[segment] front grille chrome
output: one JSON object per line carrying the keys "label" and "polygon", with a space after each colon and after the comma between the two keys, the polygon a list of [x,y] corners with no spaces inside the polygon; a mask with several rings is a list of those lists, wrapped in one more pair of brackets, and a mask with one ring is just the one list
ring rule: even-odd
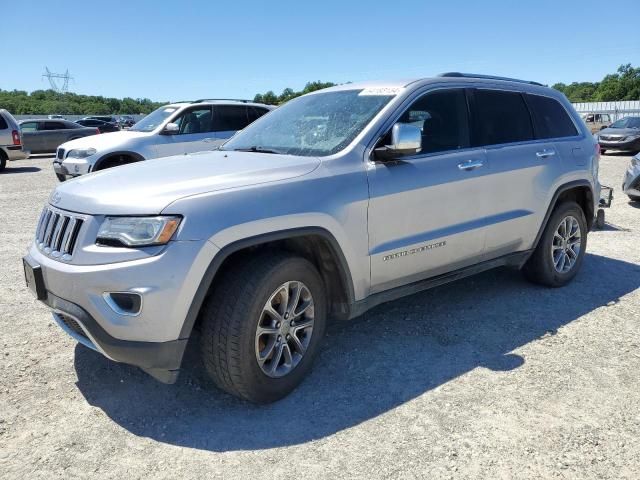
{"label": "front grille chrome", "polygon": [[36,231],[36,236],[35,241],[39,249],[48,256],[65,260],[69,260],[73,254],[77,243],[78,237],[85,220],[81,217],[66,211],[55,210],[47,205],[41,214]]}

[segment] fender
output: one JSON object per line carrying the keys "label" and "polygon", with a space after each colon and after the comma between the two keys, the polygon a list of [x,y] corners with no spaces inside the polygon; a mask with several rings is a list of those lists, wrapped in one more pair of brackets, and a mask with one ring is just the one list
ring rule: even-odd
{"label": "fender", "polygon": [[129,151],[115,151],[106,154],[99,158],[96,162],[91,170],[91,172],[99,170],[101,163],[105,160],[112,157],[116,157],[120,155],[125,155],[134,158],[136,162],[139,161],[144,161],[145,159],[143,156],[135,152]]}
{"label": "fender", "polygon": [[[540,228],[537,234],[531,250],[533,252],[537,246],[542,235],[546,227],[550,217],[557,203],[557,201],[561,194],[571,189],[578,187],[587,187],[591,194],[591,200],[595,199],[592,185],[588,180],[582,179],[569,182],[558,187],[554,194],[547,210]],[[587,218],[587,224],[592,225],[592,219]],[[594,206],[594,214],[595,212],[595,204]]]}
{"label": "fender", "polygon": [[351,273],[345,257],[335,237],[326,229],[319,227],[303,227],[266,233],[236,241],[222,248],[215,256],[208,267],[197,289],[180,332],[179,339],[184,339],[189,337],[206,296],[218,270],[225,260],[232,254],[243,249],[269,242],[310,235],[320,236],[327,241],[338,264],[339,273],[347,291],[347,303],[351,306],[354,302],[354,291]]}

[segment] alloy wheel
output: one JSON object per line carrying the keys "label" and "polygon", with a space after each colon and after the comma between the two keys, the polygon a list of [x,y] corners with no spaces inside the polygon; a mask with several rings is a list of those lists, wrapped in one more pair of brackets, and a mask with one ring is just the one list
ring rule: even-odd
{"label": "alloy wheel", "polygon": [[554,233],[551,249],[552,258],[555,270],[559,273],[566,273],[571,270],[576,263],[579,256],[582,242],[580,226],[577,219],[573,216],[569,215],[562,220],[557,227]]}

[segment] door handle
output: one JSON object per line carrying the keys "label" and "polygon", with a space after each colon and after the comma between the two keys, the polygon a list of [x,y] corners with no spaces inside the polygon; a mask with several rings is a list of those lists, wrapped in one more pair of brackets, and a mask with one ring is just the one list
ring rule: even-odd
{"label": "door handle", "polygon": [[549,157],[553,156],[556,154],[555,150],[550,149],[550,150],[545,149],[545,150],[540,151],[536,152],[536,155],[538,158],[545,159]]}
{"label": "door handle", "polygon": [[481,160],[469,160],[458,164],[458,168],[461,170],[465,170],[466,171],[475,169],[483,166],[484,162]]}

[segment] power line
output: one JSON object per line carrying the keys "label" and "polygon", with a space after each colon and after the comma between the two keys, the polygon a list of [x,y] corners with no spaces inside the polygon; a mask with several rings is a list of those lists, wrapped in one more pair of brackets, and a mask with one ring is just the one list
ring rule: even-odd
{"label": "power line", "polygon": [[[45,69],[45,73],[41,76],[47,78],[50,84],[52,90],[58,93],[65,93],[68,91],[69,81],[74,78],[69,74],[68,68],[64,74],[51,72],[46,66]],[[57,81],[62,80],[62,85]]]}

